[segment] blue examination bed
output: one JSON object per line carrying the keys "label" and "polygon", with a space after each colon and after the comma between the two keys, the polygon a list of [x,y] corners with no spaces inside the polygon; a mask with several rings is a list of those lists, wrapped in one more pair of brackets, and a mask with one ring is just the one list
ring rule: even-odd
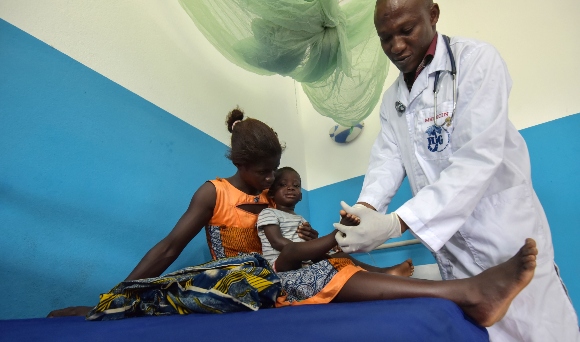
{"label": "blue examination bed", "polygon": [[447,300],[431,298],[415,298],[394,300],[302,306],[223,314],[197,314],[133,318],[114,321],[85,321],[83,317],[44,318],[15,320],[0,320],[0,341],[175,341],[340,341],[364,342],[369,341],[455,341],[489,341],[487,330],[475,324],[453,303]]}

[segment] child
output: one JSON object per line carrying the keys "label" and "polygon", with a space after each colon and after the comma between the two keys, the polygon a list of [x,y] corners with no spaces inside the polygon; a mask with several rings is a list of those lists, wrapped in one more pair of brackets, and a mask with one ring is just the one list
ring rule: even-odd
{"label": "child", "polygon": [[[275,180],[268,193],[277,208],[266,208],[260,213],[257,224],[258,234],[261,240],[263,256],[268,260],[275,270],[280,272],[300,269],[307,260],[311,259],[319,261],[330,258],[348,258],[356,265],[368,271],[404,276],[412,276],[414,268],[411,259],[393,267],[381,268],[365,264],[340,251],[331,255],[327,253],[330,248],[317,255],[308,259],[303,259],[303,255],[293,255],[287,251],[280,259],[279,254],[287,244],[294,242],[305,242],[297,235],[297,228],[301,225],[309,226],[308,222],[301,216],[294,212],[295,206],[302,198],[300,175],[293,169],[289,167],[282,167],[275,172]],[[346,213],[342,216],[341,223],[347,225],[356,225],[360,222],[357,217]],[[329,243],[333,242],[333,238],[327,238]],[[314,253],[319,252],[315,249]]]}
{"label": "child", "polygon": [[[102,295],[99,303],[89,314],[89,319],[112,319],[135,316],[198,312],[227,312],[268,307],[279,289],[279,279],[273,275],[267,262],[257,254],[234,256],[240,253],[261,252],[261,244],[255,228],[259,212],[270,205],[266,191],[274,182],[274,172],[278,166],[283,148],[275,132],[262,122],[252,119],[243,120],[244,114],[237,108],[227,117],[228,129],[232,134],[229,158],[238,169],[233,176],[204,183],[195,193],[188,208],[171,232],[148,252],[126,279],[110,292]],[[325,301],[356,301],[420,297],[437,297],[451,300],[479,324],[489,326],[503,317],[513,299],[530,281],[535,271],[537,250],[533,239],[527,239],[523,247],[511,259],[472,278],[444,281],[427,281],[373,272],[365,272],[345,258],[333,258],[337,271],[327,285],[338,289],[325,291],[334,295]],[[207,240],[214,262],[180,270],[164,277],[158,277],[179,255],[187,244],[205,227]],[[327,251],[337,243],[324,237],[304,242],[287,244],[281,253],[304,255],[304,259],[312,259],[321,252],[311,256],[301,250]],[[49,317],[86,314],[92,307],[74,307],[50,312]],[[227,285],[239,277],[260,277],[259,288]],[[316,238],[318,233],[304,224],[300,229],[306,239]],[[287,288],[296,288],[301,284],[286,282]],[[278,302],[284,305],[284,298],[278,297]],[[216,300],[220,300],[220,306],[212,305]],[[203,289],[190,295],[192,289]],[[245,301],[241,300],[246,295],[252,297]],[[204,295],[212,296],[206,303]]]}

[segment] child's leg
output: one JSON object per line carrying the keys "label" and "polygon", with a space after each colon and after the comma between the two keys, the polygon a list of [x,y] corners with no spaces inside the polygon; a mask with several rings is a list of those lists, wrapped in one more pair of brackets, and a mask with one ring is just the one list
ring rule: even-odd
{"label": "child's leg", "polygon": [[328,251],[336,245],[335,235],[337,231],[336,230],[330,234],[320,238],[302,242],[293,242],[285,245],[275,262],[276,271],[281,272],[300,269],[303,261],[321,259],[325,258]]}
{"label": "child's leg", "polygon": [[448,299],[456,303],[467,314],[482,326],[490,326],[502,318],[507,311],[512,300],[532,279],[536,265],[537,248],[534,239],[527,239],[523,247],[508,261],[484,271],[478,275],[471,278],[445,281],[432,281],[398,277],[372,272],[357,272],[346,283],[335,299],[338,302],[364,301],[369,300],[426,297],[434,297]]}

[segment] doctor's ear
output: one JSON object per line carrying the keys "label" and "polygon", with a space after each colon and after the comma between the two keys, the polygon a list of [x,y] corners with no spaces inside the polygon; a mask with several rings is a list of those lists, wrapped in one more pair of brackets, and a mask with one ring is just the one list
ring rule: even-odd
{"label": "doctor's ear", "polygon": [[432,26],[435,26],[437,24],[440,13],[439,7],[437,3],[433,3],[433,4],[430,9],[430,22]]}

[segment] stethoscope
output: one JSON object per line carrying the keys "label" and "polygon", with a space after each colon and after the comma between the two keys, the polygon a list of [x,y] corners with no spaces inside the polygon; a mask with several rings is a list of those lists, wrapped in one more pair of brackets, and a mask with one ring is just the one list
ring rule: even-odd
{"label": "stethoscope", "polygon": [[[447,35],[443,35],[444,42],[447,49],[450,60],[451,68],[451,75],[453,82],[453,106],[451,116],[447,117],[442,125],[437,125],[437,97],[439,89],[439,79],[441,70],[437,71],[434,78],[434,87],[433,91],[434,95],[434,105],[433,124],[437,127],[441,127],[445,125],[450,126],[453,119],[456,107],[457,99],[457,82],[456,75],[457,71],[456,66],[454,55],[451,49],[450,44],[450,39]],[[406,108],[400,101],[396,101],[395,106],[396,110],[400,113],[404,112]]]}

